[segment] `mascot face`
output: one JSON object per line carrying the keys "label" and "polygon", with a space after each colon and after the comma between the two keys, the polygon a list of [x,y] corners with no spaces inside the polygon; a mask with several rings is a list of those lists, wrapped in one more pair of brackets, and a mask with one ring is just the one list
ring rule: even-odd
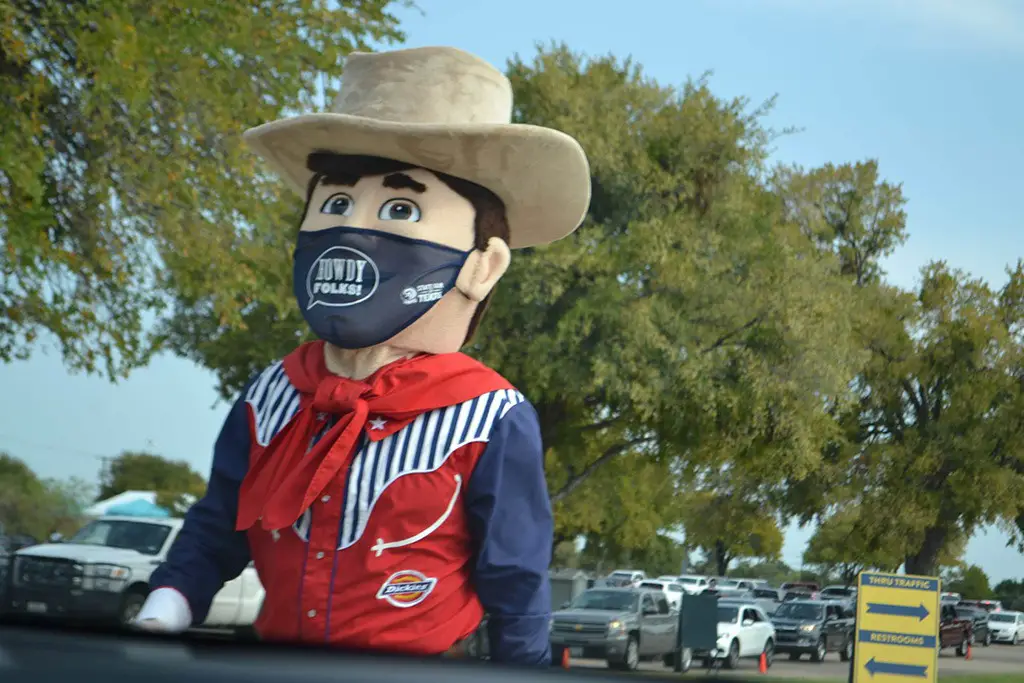
{"label": "mascot face", "polygon": [[340,349],[362,349],[385,345],[407,352],[447,353],[457,351],[471,334],[495,285],[507,270],[510,260],[503,203],[486,189],[460,179],[388,159],[315,153],[308,159],[313,176],[295,249],[294,286],[299,307],[316,335]]}

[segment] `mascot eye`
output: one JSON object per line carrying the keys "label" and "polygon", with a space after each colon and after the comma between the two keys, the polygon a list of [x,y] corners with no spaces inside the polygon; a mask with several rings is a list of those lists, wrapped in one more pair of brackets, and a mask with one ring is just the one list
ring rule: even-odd
{"label": "mascot eye", "polygon": [[380,220],[393,221],[400,221],[419,222],[421,215],[420,208],[414,202],[404,199],[393,199],[384,203],[380,209],[379,216]]}
{"label": "mascot eye", "polygon": [[336,193],[327,198],[320,209],[321,213],[334,215],[347,216],[351,215],[354,207],[354,203],[351,197],[343,193]]}

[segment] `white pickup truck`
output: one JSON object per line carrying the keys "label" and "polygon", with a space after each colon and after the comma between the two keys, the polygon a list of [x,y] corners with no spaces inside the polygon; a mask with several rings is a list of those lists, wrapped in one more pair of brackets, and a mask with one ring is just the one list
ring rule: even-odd
{"label": "white pickup truck", "polygon": [[[115,621],[126,625],[133,620],[146,599],[151,574],[164,560],[182,525],[181,519],[105,516],[92,521],[66,542],[31,546],[16,552],[12,568],[10,609],[15,613],[45,617]],[[243,629],[252,625],[259,613],[264,597],[264,589],[251,563],[239,577],[227,583],[215,596],[209,614],[201,627]]]}

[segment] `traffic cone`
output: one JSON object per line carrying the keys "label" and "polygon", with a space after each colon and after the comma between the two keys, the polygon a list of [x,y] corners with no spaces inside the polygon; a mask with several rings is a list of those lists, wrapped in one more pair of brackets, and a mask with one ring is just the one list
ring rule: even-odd
{"label": "traffic cone", "polygon": [[561,663],[562,668],[567,670],[570,669],[571,662],[570,659],[570,652],[569,648],[563,648],[562,652]]}
{"label": "traffic cone", "polygon": [[762,652],[759,659],[759,664],[758,669],[760,674],[767,674],[768,670],[766,653]]}
{"label": "traffic cone", "polygon": [[967,660],[971,660],[972,658],[972,649],[970,641],[968,641],[967,646],[965,659]]}

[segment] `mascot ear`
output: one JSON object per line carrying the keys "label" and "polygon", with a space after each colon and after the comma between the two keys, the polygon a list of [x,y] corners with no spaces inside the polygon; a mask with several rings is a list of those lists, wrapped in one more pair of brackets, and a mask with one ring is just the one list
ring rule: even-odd
{"label": "mascot ear", "polygon": [[456,288],[469,299],[478,303],[485,299],[508,269],[511,259],[510,249],[505,241],[497,237],[491,237],[484,251],[476,250],[472,251],[460,272],[456,284]]}

